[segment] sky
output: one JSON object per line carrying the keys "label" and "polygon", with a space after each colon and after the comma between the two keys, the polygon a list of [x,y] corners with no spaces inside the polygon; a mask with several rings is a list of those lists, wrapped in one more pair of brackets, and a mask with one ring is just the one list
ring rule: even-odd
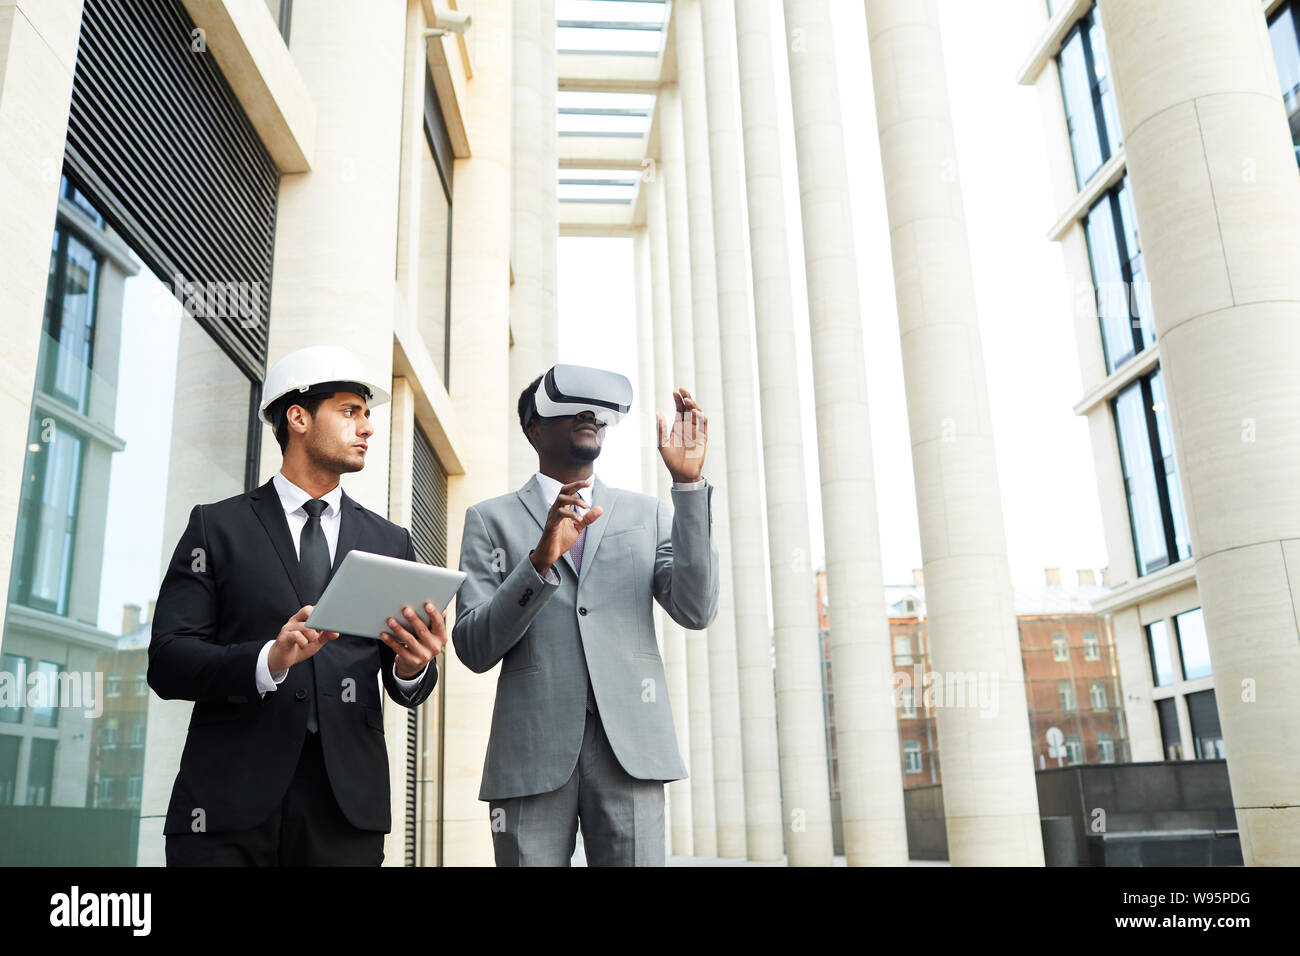
{"label": "sky", "polygon": [[[1015,84],[1015,76],[1045,20],[1039,0],[1005,0],[991,18],[988,5],[961,0],[938,0],[958,165],[963,194],[1012,579],[1017,588],[1041,589],[1046,567],[1061,568],[1064,583],[1075,581],[1075,569],[1099,569],[1107,563],[1087,424],[1070,409],[1083,395],[1062,252],[1045,234],[1058,215],[1052,199],[1038,91]],[[837,69],[855,235],[883,568],[886,584],[908,584],[921,559],[885,202],[871,88],[864,5],[856,0],[833,0]],[[628,375],[641,399],[636,352],[636,306],[632,240],[562,237],[558,249],[559,361],[610,368]],[[822,566],[824,554],[795,157],[780,5],[772,3],[778,88],[774,111],[782,118],[783,164],[805,439],[805,466],[814,565]],[[636,414],[609,432],[596,470],[611,484],[640,489],[642,451],[652,451],[653,434]],[[667,412],[672,397],[653,395],[655,408]]]}

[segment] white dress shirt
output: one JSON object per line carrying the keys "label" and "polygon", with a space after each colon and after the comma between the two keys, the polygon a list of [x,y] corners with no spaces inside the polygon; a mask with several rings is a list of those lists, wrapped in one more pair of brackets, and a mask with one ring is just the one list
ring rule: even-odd
{"label": "white dress shirt", "polygon": [[[286,517],[296,554],[300,556],[300,536],[309,516],[302,505],[313,497],[285,477],[282,472],[277,472],[272,478]],[[320,516],[321,525],[326,541],[332,567],[335,558],[341,518],[340,508],[342,491],[340,483],[320,498],[327,503]],[[262,647],[256,666],[256,680],[258,692],[262,695],[275,690],[287,675],[287,669],[271,675],[268,664],[269,651],[275,642],[274,638]],[[424,671],[410,680],[397,677],[394,661],[394,677],[403,691],[410,693],[424,676]]]}
{"label": "white dress shirt", "polygon": [[[535,476],[537,480],[549,507],[553,505],[563,486],[561,482],[540,472],[536,472]],[[593,471],[590,486],[576,489],[576,496],[584,502],[583,513],[592,505],[590,495],[594,486],[595,476]],[[681,482],[673,481],[672,488],[678,490],[692,490],[704,487],[708,483],[702,476],[697,482]],[[543,580],[552,584],[559,584],[560,580],[557,572],[552,567],[547,570],[547,575]]]}

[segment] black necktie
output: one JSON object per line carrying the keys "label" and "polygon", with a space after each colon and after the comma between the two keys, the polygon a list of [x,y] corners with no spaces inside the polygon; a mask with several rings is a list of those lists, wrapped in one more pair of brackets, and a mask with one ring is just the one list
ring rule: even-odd
{"label": "black necktie", "polygon": [[[321,499],[312,499],[303,503],[302,508],[309,516],[300,536],[299,547],[299,577],[304,600],[311,605],[318,603],[330,575],[331,565],[328,546],[321,523],[320,515],[328,503]],[[314,685],[308,696],[307,731],[314,733],[318,732],[316,697]],[[314,684],[314,660],[313,656],[311,671]]]}

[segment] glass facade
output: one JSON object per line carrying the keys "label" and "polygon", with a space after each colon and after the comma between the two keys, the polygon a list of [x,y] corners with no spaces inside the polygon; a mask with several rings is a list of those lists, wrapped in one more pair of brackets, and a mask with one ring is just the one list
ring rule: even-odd
{"label": "glass facade", "polygon": [[154,277],[131,248],[130,238],[109,226],[90,197],[65,179],[51,250],[43,326],[22,471],[9,479],[22,482],[3,636],[3,671],[0,675],[0,861],[7,864],[128,865],[136,863],[143,821],[164,808],[145,806],[145,764],[152,765],[158,802],[167,798],[185,735],[188,703],[159,701],[145,681],[152,609],[163,567],[195,502],[219,500],[244,491],[254,385],[175,299],[173,286]]}
{"label": "glass facade", "polygon": [[1191,551],[1181,493],[1178,483],[1170,428],[1159,369],[1134,383],[1121,391],[1112,404],[1138,573],[1141,577],[1191,556]]}
{"label": "glass facade", "polygon": [[1104,35],[1095,10],[1091,10],[1073,29],[1063,43],[1057,60],[1077,187],[1081,189],[1122,144],[1108,64]]}

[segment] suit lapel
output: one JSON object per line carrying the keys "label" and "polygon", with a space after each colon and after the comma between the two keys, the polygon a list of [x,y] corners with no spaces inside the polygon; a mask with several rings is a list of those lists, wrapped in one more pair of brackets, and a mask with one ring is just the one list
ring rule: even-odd
{"label": "suit lapel", "polygon": [[[540,530],[544,530],[550,506],[546,499],[535,473],[517,493],[517,495],[537,524]],[[570,570],[577,574],[570,555],[567,551],[563,557]]]}
{"label": "suit lapel", "polygon": [[361,506],[344,492],[341,492],[340,503],[340,525],[338,538],[335,551],[335,557],[331,571],[331,579],[346,554],[357,547],[360,527],[360,520],[356,512]]}
{"label": "suit lapel", "polygon": [[272,479],[268,481],[250,494],[250,502],[254,512],[270,539],[299,601],[299,607],[304,605],[298,573],[298,560],[282,505]]}

